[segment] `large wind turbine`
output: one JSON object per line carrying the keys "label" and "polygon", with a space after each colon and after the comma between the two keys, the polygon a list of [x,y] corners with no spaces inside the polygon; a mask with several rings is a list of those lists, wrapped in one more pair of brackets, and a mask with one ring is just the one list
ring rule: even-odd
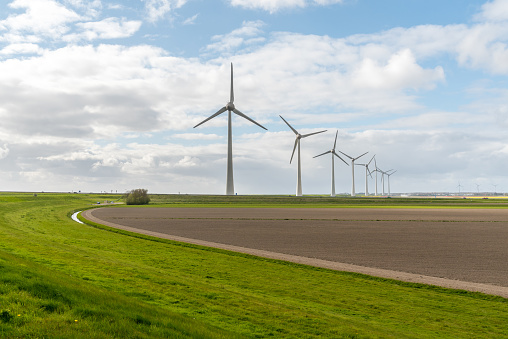
{"label": "large wind turbine", "polygon": [[369,152],[366,152],[363,154],[355,158],[352,157],[348,155],[341,151],[338,151],[351,159],[352,175],[352,185],[351,196],[355,196],[355,181],[354,177],[355,171],[354,172],[355,161],[364,155],[368,153]]}
{"label": "large wind turbine", "polygon": [[341,159],[345,164],[349,166],[349,164],[336,153],[335,150],[338,133],[338,131],[337,130],[333,147],[332,149],[319,155],[313,157],[315,158],[329,153],[331,154],[332,164],[332,174],[331,193],[331,197],[335,197],[335,186],[334,167],[334,155]]}
{"label": "large wind turbine", "polygon": [[372,179],[372,175],[371,172],[368,167],[374,158],[376,156],[374,155],[368,163],[364,164],[355,164],[359,166],[364,166],[365,168],[365,196],[367,196],[369,195],[368,186],[368,176],[370,175]]}
{"label": "large wind turbine", "polygon": [[295,133],[296,137],[292,154],[290,161],[291,164],[296,149],[298,146],[298,160],[297,179],[297,183],[296,196],[302,196],[301,174],[301,168],[300,147],[300,139],[316,134],[326,132],[326,130],[321,131],[302,135],[297,132],[282,116],[280,116],[283,121],[289,126],[291,130]]}
{"label": "large wind turbine", "polygon": [[227,166],[227,176],[226,195],[234,195],[233,165],[232,160],[232,134],[231,111],[238,115],[246,119],[264,129],[267,130],[267,129],[238,110],[236,108],[234,104],[233,76],[233,65],[231,62],[231,74],[230,99],[228,103],[217,112],[193,127],[195,128],[204,123],[223,113],[223,112],[228,111],[228,143]]}

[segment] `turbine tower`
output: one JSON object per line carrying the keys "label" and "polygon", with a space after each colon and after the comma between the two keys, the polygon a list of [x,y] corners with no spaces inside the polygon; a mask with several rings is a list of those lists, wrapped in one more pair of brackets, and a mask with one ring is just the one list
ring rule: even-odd
{"label": "turbine tower", "polygon": [[354,178],[355,170],[354,172],[355,161],[364,155],[368,153],[369,152],[366,152],[363,154],[355,158],[352,157],[348,155],[341,151],[338,151],[351,159],[352,175],[352,185],[351,196],[355,196],[355,182]]}
{"label": "turbine tower", "polygon": [[331,154],[332,164],[332,170],[331,168],[332,174],[331,193],[331,197],[335,197],[335,185],[334,166],[334,155],[341,159],[345,164],[349,166],[346,161],[339,156],[335,151],[336,143],[338,134],[338,130],[336,133],[335,141],[332,149],[319,155],[312,157],[315,158],[329,153]]}
{"label": "turbine tower", "polygon": [[227,176],[226,195],[234,195],[233,165],[232,160],[232,134],[231,111],[238,115],[246,119],[264,129],[267,130],[267,129],[238,110],[236,108],[234,104],[233,74],[233,65],[231,62],[231,67],[230,98],[229,102],[217,112],[193,127],[195,128],[208,121],[212,119],[226,111],[228,111],[228,143],[227,166]]}
{"label": "turbine tower", "polygon": [[295,133],[296,137],[292,154],[290,161],[291,164],[296,149],[298,146],[298,155],[297,153],[298,158],[297,179],[296,197],[297,196],[302,196],[301,174],[301,168],[300,147],[300,139],[316,134],[326,132],[326,130],[321,131],[302,135],[297,131],[281,116],[280,116],[283,121],[289,126],[291,130]]}
{"label": "turbine tower", "polygon": [[358,166],[364,166],[365,168],[365,195],[366,197],[369,195],[368,186],[368,176],[370,175],[372,179],[372,176],[371,172],[368,167],[374,158],[375,156],[375,154],[367,164],[355,164]]}

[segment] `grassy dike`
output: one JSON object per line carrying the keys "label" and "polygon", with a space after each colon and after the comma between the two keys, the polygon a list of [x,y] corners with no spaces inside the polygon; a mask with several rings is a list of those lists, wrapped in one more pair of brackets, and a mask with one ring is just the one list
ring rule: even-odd
{"label": "grassy dike", "polygon": [[[508,337],[508,300],[498,297],[376,278],[350,273],[332,271],[162,240],[134,236],[79,224],[69,218],[74,211],[90,207],[96,201],[112,200],[112,195],[40,194],[36,197],[31,194],[0,193],[0,337],[67,338],[105,338],[183,337],[200,338],[258,337],[419,338],[477,338]],[[419,201],[407,199],[334,199],[315,197],[215,197],[183,196],[153,196],[153,202],[162,206],[248,206],[339,207],[345,205],[437,207],[433,199]],[[506,201],[476,201],[471,207],[506,207]],[[457,200],[439,202],[444,206],[469,203]]]}

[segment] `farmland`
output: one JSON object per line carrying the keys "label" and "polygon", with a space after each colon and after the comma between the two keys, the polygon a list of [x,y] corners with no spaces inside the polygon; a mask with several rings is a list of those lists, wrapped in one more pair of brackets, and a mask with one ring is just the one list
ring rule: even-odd
{"label": "farmland", "polygon": [[[71,221],[70,214],[91,207],[97,201],[117,199],[111,195],[33,194],[2,193],[0,197],[0,282],[0,335],[6,337],[183,337],[343,337],[347,338],[390,337],[503,337],[508,331],[508,299],[493,296],[318,268],[167,240],[132,234],[102,227],[91,227]],[[154,207],[318,207],[337,208],[350,206],[375,207],[449,207],[459,203],[461,207],[488,208],[506,208],[506,201],[449,201],[381,199],[333,199],[318,197],[257,197],[153,196]]]}

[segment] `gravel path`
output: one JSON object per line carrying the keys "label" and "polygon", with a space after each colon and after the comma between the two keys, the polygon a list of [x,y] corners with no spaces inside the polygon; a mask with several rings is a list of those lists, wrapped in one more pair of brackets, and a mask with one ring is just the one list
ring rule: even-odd
{"label": "gravel path", "polygon": [[405,281],[423,283],[508,297],[508,209],[339,209],[223,208],[99,208],[83,212],[83,216],[89,220],[130,231],[178,241],[213,247],[342,271],[348,271]]}

